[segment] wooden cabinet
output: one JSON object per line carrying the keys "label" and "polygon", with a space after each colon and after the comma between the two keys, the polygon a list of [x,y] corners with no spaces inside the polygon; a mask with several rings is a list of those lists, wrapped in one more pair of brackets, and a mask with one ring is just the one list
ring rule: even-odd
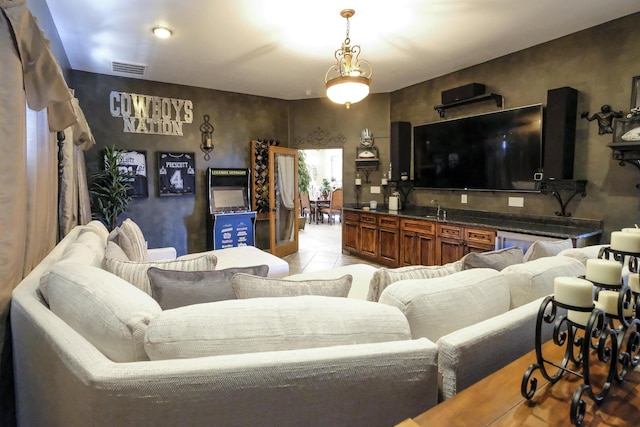
{"label": "wooden cabinet", "polygon": [[495,230],[481,229],[473,227],[466,228],[461,226],[446,224],[438,224],[437,229],[437,239],[436,262],[441,265],[459,260],[463,256],[470,252],[483,252],[493,250],[495,246]]}
{"label": "wooden cabinet", "polygon": [[360,217],[358,213],[349,211],[343,211],[342,238],[342,242],[343,250],[355,253],[360,253]]}
{"label": "wooden cabinet", "polygon": [[402,219],[400,227],[400,266],[419,265],[435,265],[436,241],[435,223],[431,221],[412,219]]}
{"label": "wooden cabinet", "polygon": [[441,265],[458,260],[470,252],[483,252],[493,250],[495,245],[495,230],[445,223],[439,223],[431,220],[368,212],[360,212],[344,210],[342,250],[389,267],[395,267],[413,265]]}
{"label": "wooden cabinet", "polygon": [[373,214],[368,214],[362,213],[360,216],[360,229],[361,243],[360,254],[372,258],[377,259],[378,254],[377,215]]}
{"label": "wooden cabinet", "polygon": [[398,266],[400,249],[399,236],[399,228],[400,218],[396,216],[381,216],[378,217],[378,261],[383,264],[395,267]]}

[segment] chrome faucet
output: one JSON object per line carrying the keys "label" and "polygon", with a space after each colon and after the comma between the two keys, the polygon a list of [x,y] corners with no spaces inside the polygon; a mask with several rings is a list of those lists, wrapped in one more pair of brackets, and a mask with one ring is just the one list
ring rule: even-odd
{"label": "chrome faucet", "polygon": [[431,202],[431,204],[435,204],[437,205],[436,220],[439,220],[440,218],[441,206],[439,201],[435,199],[432,199]]}

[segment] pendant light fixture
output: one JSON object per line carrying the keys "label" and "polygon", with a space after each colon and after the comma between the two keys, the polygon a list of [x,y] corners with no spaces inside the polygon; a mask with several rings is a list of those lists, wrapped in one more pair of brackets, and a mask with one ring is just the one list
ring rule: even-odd
{"label": "pendant light fixture", "polygon": [[349,37],[350,24],[349,19],[355,14],[355,10],[351,9],[345,9],[340,12],[340,15],[347,20],[346,33],[346,37],[341,47],[335,51],[336,64],[331,67],[327,72],[325,76],[325,80],[328,98],[335,103],[343,104],[348,108],[353,104],[358,102],[365,98],[369,93],[369,86],[371,81],[372,69],[371,65],[365,60],[358,58],[361,50],[359,45],[350,46],[351,41]]}

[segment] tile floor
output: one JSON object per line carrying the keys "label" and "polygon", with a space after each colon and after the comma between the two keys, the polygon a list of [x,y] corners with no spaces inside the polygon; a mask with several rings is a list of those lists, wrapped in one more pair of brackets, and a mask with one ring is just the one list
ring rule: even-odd
{"label": "tile floor", "polygon": [[339,266],[354,264],[368,264],[378,267],[382,266],[353,256],[342,253],[342,229],[340,221],[330,226],[327,222],[318,224],[307,222],[304,230],[299,230],[299,249],[296,253],[283,257],[289,264],[290,269],[289,274],[296,274],[304,272],[327,270]]}

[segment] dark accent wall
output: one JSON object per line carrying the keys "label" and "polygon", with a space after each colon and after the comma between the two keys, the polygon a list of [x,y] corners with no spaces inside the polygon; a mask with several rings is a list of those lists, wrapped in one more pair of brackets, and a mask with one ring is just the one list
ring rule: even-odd
{"label": "dark accent wall", "polygon": [[[239,168],[250,167],[250,140],[259,138],[280,140],[283,146],[288,146],[288,103],[282,100],[155,82],[74,71],[73,78],[76,94],[98,145],[87,153],[87,167],[90,174],[98,169],[99,159],[105,146],[142,151],[146,150],[149,192],[149,197],[135,199],[124,217],[129,217],[139,224],[151,247],[175,246],[179,255],[206,250],[206,221],[207,199],[205,176],[207,167],[222,168]],[[172,136],[130,133],[123,133],[123,119],[111,116],[109,106],[109,93],[115,91],[191,100],[193,104],[194,123],[182,125],[184,136]],[[157,187],[157,155],[158,151],[181,152],[194,152],[196,159],[196,180],[197,192],[195,196],[159,197]],[[199,128],[206,113],[210,116],[210,121],[214,128],[213,139],[215,148],[206,162],[200,149],[201,135]]]}
{"label": "dark accent wall", "polygon": [[[374,199],[382,203],[383,195],[370,193],[371,185],[379,185],[382,173],[388,171],[390,125],[391,121],[409,121],[414,126],[441,120],[433,106],[441,104],[441,91],[473,82],[485,84],[488,91],[503,95],[506,108],[546,102],[547,90],[567,86],[578,89],[578,115],[583,111],[597,112],[602,104],[609,104],[616,110],[629,110],[632,77],[640,74],[640,58],[637,54],[637,29],[640,25],[640,12],[605,24],[509,55],[389,93],[373,94],[348,109],[323,98],[289,101],[175,85],[79,72],[72,72],[76,94],[98,141],[98,150],[89,151],[89,168],[95,168],[100,148],[110,145],[127,149],[146,150],[149,175],[149,198],[134,201],[129,215],[140,224],[152,247],[171,245],[177,247],[179,253],[194,252],[206,249],[204,170],[208,167],[250,167],[249,141],[256,138],[281,139],[282,145],[300,148],[343,148],[345,203],[355,203],[355,159],[361,129],[368,128],[372,130],[379,151],[380,169],[371,174],[372,183],[362,185],[361,204]],[[640,191],[634,187],[640,180],[640,171],[633,166],[622,167],[611,159],[611,134],[599,135],[597,124],[576,117],[576,137],[574,179],[588,179],[587,196],[574,198],[567,209],[575,218],[604,219],[605,231],[602,241],[608,242],[610,231],[640,222]],[[184,125],[185,137],[130,134],[122,133],[122,120],[110,117],[108,94],[112,90],[186,99],[194,101],[194,124]],[[461,191],[421,190],[412,191],[409,200],[411,204],[428,205],[431,198],[438,198],[444,207],[553,217],[560,207],[552,196],[532,193],[468,192],[468,204],[460,204]],[[163,150],[196,152],[198,175],[198,195],[174,198],[157,197],[155,152]],[[204,161],[199,149],[200,137],[199,127],[203,114],[209,114],[215,127],[214,140],[216,147],[209,162]],[[447,119],[497,110],[495,103],[487,101],[447,110]],[[508,207],[508,197],[524,197],[524,208]],[[319,129],[329,138],[316,140],[308,136]],[[344,135],[343,143],[330,137]]]}
{"label": "dark accent wall", "polygon": [[[632,166],[621,167],[618,162],[611,159],[611,150],[606,145],[612,142],[612,134],[599,135],[597,123],[579,118],[582,111],[597,112],[603,104],[610,104],[614,110],[629,111],[630,105],[632,76],[640,75],[640,56],[636,53],[638,48],[637,29],[640,25],[640,12],[632,15],[481,64],[417,84],[391,93],[390,98],[391,121],[410,121],[414,126],[441,120],[433,107],[441,103],[441,91],[473,82],[484,83],[488,92],[504,95],[505,109],[539,103],[546,104],[547,90],[568,86],[578,90],[578,105],[574,167],[574,179],[588,179],[587,197],[575,197],[567,209],[574,217],[604,220],[605,233],[602,240],[608,243],[610,231],[630,226],[640,221],[640,191],[634,187],[640,180],[640,171]],[[468,192],[468,204],[460,204],[462,191],[415,190],[410,199],[419,204],[428,204],[431,198],[438,198],[445,207],[551,216],[560,208],[553,196],[525,193]],[[495,102],[488,101],[447,110],[446,119],[496,110]],[[524,197],[524,208],[508,207],[508,196]]]}

